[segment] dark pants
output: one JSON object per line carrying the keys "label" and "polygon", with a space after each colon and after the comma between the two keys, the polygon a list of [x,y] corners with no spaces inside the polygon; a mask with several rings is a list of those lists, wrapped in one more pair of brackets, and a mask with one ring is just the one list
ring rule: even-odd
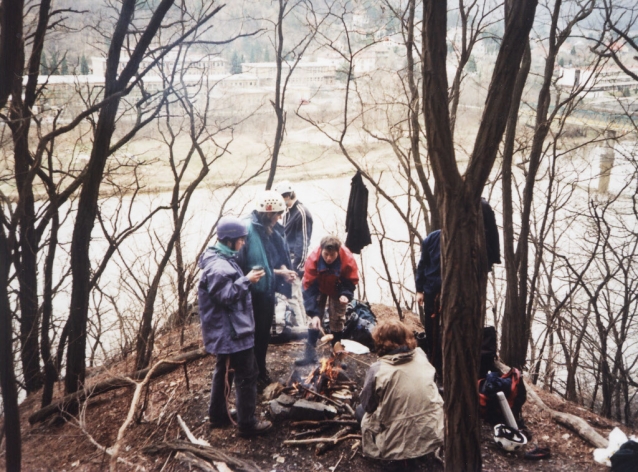
{"label": "dark pants", "polygon": [[218,354],[212,380],[211,397],[209,408],[209,417],[211,422],[224,423],[230,420],[227,409],[225,392],[227,365],[233,370],[228,372],[228,385],[230,389],[234,379],[235,385],[235,399],[238,427],[242,429],[250,429],[255,424],[256,392],[256,382],[258,373],[253,348],[231,354]]}
{"label": "dark pants", "polygon": [[263,380],[268,380],[268,372],[266,366],[266,356],[270,338],[271,327],[275,312],[275,295],[256,291],[251,292],[254,316],[255,320],[255,344],[254,351],[257,364],[259,371],[259,378]]}
{"label": "dark pants", "polygon": [[442,354],[441,331],[440,300],[440,293],[430,294],[424,292],[424,318],[423,323],[426,334],[426,338],[427,348],[426,353],[430,362],[436,370],[438,379],[442,379]]}

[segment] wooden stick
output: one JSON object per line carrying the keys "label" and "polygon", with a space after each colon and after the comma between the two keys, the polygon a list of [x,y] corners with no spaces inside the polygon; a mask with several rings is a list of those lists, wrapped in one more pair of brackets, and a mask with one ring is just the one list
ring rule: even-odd
{"label": "wooden stick", "polygon": [[348,358],[351,359],[352,359],[370,368],[371,364],[363,361],[351,355],[348,355]]}
{"label": "wooden stick", "polygon": [[292,434],[293,438],[298,439],[304,437],[313,435],[318,433],[322,433],[331,427],[333,425],[324,425],[319,428],[309,430]]}
{"label": "wooden stick", "polygon": [[[315,450],[315,454],[318,456],[323,454],[329,450],[335,447],[336,442],[325,442],[323,443],[317,444]],[[347,434],[351,432],[352,428],[351,426],[346,426],[340,430],[335,434],[332,437],[333,440],[336,440],[347,435]]]}
{"label": "wooden stick", "polygon": [[327,443],[325,442],[336,444],[343,441],[350,439],[357,439],[359,440],[363,437],[359,434],[351,434],[335,439],[331,438],[314,438],[302,440],[284,440],[282,444],[289,445],[315,444],[320,443]]}
{"label": "wooden stick", "polygon": [[300,387],[307,392],[308,392],[340,408],[344,406],[342,402],[335,400],[329,398],[306,387],[301,384],[297,385]]}
{"label": "wooden stick", "polygon": [[355,426],[359,423],[355,420],[319,420],[315,421],[311,420],[302,420],[304,421],[292,422],[290,425],[293,427],[297,427],[316,426],[324,424],[325,425],[333,424],[350,425]]}
{"label": "wooden stick", "polygon": [[210,447],[211,446],[209,442],[205,440],[196,438],[192,433],[188,427],[179,414],[177,416],[177,420],[180,426],[186,435],[189,441],[193,444],[201,445]]}
{"label": "wooden stick", "polygon": [[180,452],[178,451],[175,456],[175,459],[188,466],[194,466],[198,469],[200,469],[205,472],[218,472],[217,468],[208,462],[196,456],[190,452]]}
{"label": "wooden stick", "polygon": [[218,461],[226,463],[238,471],[245,472],[263,472],[257,465],[250,461],[240,459],[215,448],[193,444],[183,441],[178,440],[171,442],[164,442],[145,447],[143,451],[148,454],[154,454],[167,451],[171,452],[175,451],[190,452],[199,457],[210,462]]}

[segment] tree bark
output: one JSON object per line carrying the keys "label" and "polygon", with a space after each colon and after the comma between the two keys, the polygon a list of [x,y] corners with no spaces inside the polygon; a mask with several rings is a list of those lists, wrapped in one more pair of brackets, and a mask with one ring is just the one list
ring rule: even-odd
{"label": "tree bark", "polygon": [[281,89],[282,81],[283,53],[283,25],[285,9],[287,4],[287,0],[279,0],[278,20],[275,26],[276,46],[275,56],[276,64],[275,95],[275,101],[271,102],[277,119],[277,123],[269,174],[266,184],[266,190],[270,190],[274,182],[277,167],[278,157],[284,139],[286,115],[284,108],[285,95]]}
{"label": "tree bark", "polygon": [[3,424],[6,441],[6,471],[21,471],[21,437],[17,387],[14,369],[13,342],[13,331],[10,304],[8,294],[8,279],[10,263],[10,254],[9,245],[4,228],[4,221],[0,221],[0,385],[2,392],[2,398],[4,414]]}
{"label": "tree bark", "polygon": [[476,383],[487,280],[487,261],[480,203],[481,194],[495,160],[512,101],[512,94],[521,61],[533,22],[537,0],[522,0],[514,4],[507,18],[503,42],[497,58],[482,118],[475,143],[465,175],[460,175],[456,162],[451,130],[447,96],[446,53],[446,2],[426,2],[423,9],[424,105],[427,142],[441,205],[442,225],[441,259],[442,281],[441,295],[443,330],[443,378],[446,419],[445,442],[446,470],[481,470],[480,426]]}
{"label": "tree bark", "polygon": [[90,241],[97,211],[97,203],[100,185],[109,153],[111,140],[115,127],[115,120],[121,96],[117,95],[125,90],[130,80],[137,72],[142,59],[169,8],[173,5],[174,0],[162,0],[158,5],[123,71],[117,75],[121,50],[135,11],[136,4],[135,0],[124,0],[108,53],[105,77],[104,98],[112,97],[99,112],[91,155],[87,168],[87,175],[81,190],[71,246],[71,267],[73,274],[71,302],[69,317],[69,328],[65,388],[67,394],[73,393],[82,387],[85,378],[86,344],[86,329],[89,303],[91,274],[89,253]]}

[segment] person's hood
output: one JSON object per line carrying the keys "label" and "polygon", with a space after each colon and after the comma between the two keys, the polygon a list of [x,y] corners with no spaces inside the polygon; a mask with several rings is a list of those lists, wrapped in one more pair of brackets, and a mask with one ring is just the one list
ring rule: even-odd
{"label": "person's hood", "polygon": [[207,265],[214,261],[214,260],[219,259],[224,257],[212,246],[207,248],[201,256],[198,262],[198,267],[203,270]]}
{"label": "person's hood", "polygon": [[403,364],[409,362],[413,360],[415,356],[415,349],[409,350],[402,349],[398,349],[394,351],[379,358],[380,361],[385,362],[391,365],[396,365]]}

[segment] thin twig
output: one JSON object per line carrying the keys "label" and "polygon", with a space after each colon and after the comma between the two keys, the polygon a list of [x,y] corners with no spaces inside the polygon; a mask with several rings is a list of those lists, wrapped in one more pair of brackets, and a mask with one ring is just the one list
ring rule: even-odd
{"label": "thin twig", "polygon": [[351,434],[338,438],[314,438],[302,440],[287,440],[283,441],[283,444],[288,445],[316,444],[319,443],[329,443],[336,444],[345,440],[352,439],[356,439],[360,440],[362,438],[360,434]]}
{"label": "thin twig", "polygon": [[319,393],[318,393],[307,387],[306,387],[299,383],[298,386],[307,392],[308,392],[336,406],[340,407],[340,408],[344,406],[343,403],[336,400],[331,399]]}

